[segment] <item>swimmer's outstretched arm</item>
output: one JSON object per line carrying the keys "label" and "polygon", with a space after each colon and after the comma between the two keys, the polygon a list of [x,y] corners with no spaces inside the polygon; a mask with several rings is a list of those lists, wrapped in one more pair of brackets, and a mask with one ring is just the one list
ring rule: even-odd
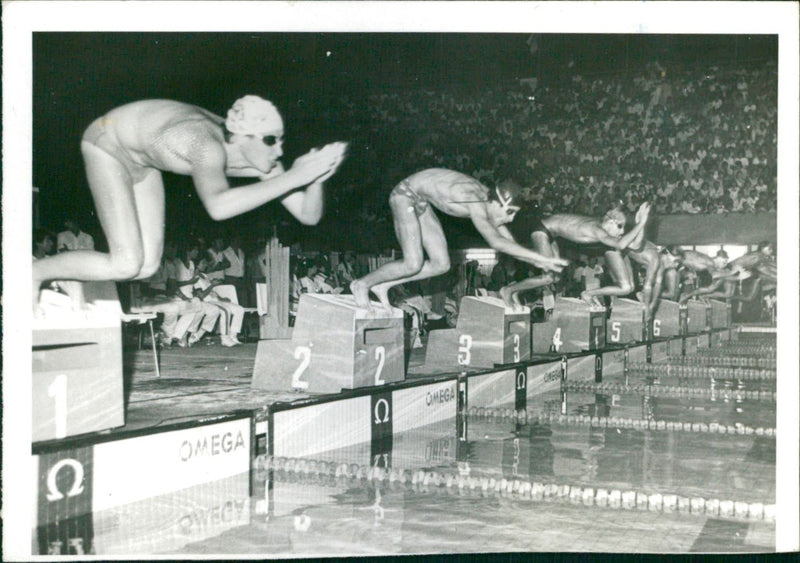
{"label": "swimmer's outstretched arm", "polygon": [[318,151],[313,151],[296,159],[291,169],[276,175],[270,174],[255,183],[235,188],[230,188],[225,172],[226,155],[222,147],[208,147],[200,163],[195,165],[191,174],[199,197],[211,217],[215,220],[223,220],[243,214],[299,188],[310,184],[322,177],[326,177],[340,163],[340,157],[330,145]]}
{"label": "swimmer's outstretched arm", "polygon": [[[712,284],[706,287],[701,287],[694,290],[682,296],[681,296],[680,302],[685,302],[693,297],[714,295],[714,296],[718,296],[715,293],[718,288],[724,283],[724,279],[718,279],[714,281],[713,280]],[[718,294],[721,296],[724,294]]]}
{"label": "swimmer's outstretched arm", "polygon": [[[334,164],[328,172],[318,178],[303,190],[299,190],[291,193],[282,199],[281,203],[301,224],[308,225],[316,225],[322,217],[324,209],[324,199],[323,182],[329,178],[334,174],[345,157],[343,151],[336,160]],[[283,170],[282,166],[279,162],[277,167]]]}
{"label": "swimmer's outstretched arm", "polygon": [[772,264],[761,264],[756,269],[759,274],[764,277],[770,281],[777,281],[777,268]]}
{"label": "swimmer's outstretched arm", "polygon": [[530,263],[545,270],[559,272],[569,263],[565,259],[548,257],[526,248],[515,242],[513,237],[505,226],[496,227],[490,223],[484,214],[473,213],[472,220],[476,228],[491,247],[496,250],[525,262]]}

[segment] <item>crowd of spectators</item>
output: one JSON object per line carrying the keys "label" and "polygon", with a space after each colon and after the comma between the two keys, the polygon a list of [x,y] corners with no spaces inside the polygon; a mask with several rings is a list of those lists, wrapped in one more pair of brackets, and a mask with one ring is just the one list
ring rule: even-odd
{"label": "crowd of spectators", "polygon": [[371,160],[360,165],[360,177],[331,195],[352,206],[351,195],[359,189],[377,191],[380,198],[363,197],[358,219],[377,225],[387,219],[386,190],[373,188],[392,184],[415,171],[429,167],[446,167],[464,172],[489,183],[511,177],[526,187],[526,195],[548,212],[603,213],[611,201],[621,201],[632,212],[642,200],[650,200],[656,214],[683,214],[775,211],[777,199],[777,68],[768,62],[746,67],[667,68],[652,62],[643,72],[584,77],[579,74],[553,84],[541,81],[535,89],[517,82],[478,92],[431,91],[410,89],[369,95],[358,103],[343,97],[327,117],[341,124],[343,134],[373,148]]}

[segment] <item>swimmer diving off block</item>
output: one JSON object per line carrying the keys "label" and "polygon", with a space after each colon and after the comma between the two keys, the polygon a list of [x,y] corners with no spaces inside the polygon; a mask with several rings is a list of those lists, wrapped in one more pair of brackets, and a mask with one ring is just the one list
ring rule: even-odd
{"label": "swimmer diving off block", "polygon": [[[170,100],[141,100],[117,107],[93,122],[83,134],[81,148],[89,186],[101,225],[108,241],[109,253],[84,250],[61,254],[36,261],[33,265],[33,305],[36,312],[41,284],[51,280],[127,280],[148,278],[158,269],[162,255],[164,236],[164,188],[161,171],[191,176],[201,202],[214,220],[223,220],[240,215],[276,199],[304,225],[318,224],[323,212],[323,182],[332,176],[345,157],[347,143],[335,142],[301,155],[287,171],[280,163],[284,130],[281,115],[272,103],[257,96],[249,95],[236,100],[225,119],[197,106]],[[228,176],[258,178],[257,182],[231,189]],[[77,306],[83,307],[82,291],[71,295]]]}
{"label": "swimmer diving off block", "polygon": [[493,249],[546,270],[559,272],[568,262],[564,259],[543,256],[516,243],[505,225],[511,222],[521,206],[517,203],[519,188],[510,182],[491,190],[472,177],[452,170],[434,168],[418,172],[401,181],[391,192],[389,199],[396,234],[401,247],[403,258],[386,264],[365,276],[350,283],[351,291],[359,308],[371,309],[369,291],[376,295],[384,308],[391,310],[388,294],[390,287],[408,282],[434,277],[449,272],[450,264],[447,242],[440,222],[433,208],[454,217],[470,219],[478,231]]}

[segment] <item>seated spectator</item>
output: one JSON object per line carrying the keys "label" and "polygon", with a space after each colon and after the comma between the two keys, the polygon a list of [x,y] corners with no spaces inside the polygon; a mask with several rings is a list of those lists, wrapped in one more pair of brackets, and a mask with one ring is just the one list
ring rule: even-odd
{"label": "seated spectator", "polygon": [[197,264],[198,272],[204,273],[210,280],[224,280],[225,272],[231,265],[224,252],[227,247],[224,237],[220,236],[216,236],[212,240],[211,246],[207,249],[199,248],[199,252],[203,253],[198,255],[198,262]]}
{"label": "seated spectator", "polygon": [[355,264],[356,260],[355,255],[351,250],[344,253],[344,254],[342,259],[336,267],[337,286],[343,288],[343,293],[350,293],[349,287],[350,283],[356,279]]}
{"label": "seated spectator", "polygon": [[199,281],[199,275],[195,262],[199,255],[199,249],[196,243],[188,243],[180,250],[179,255],[172,263],[174,267],[174,274],[168,280],[168,294],[176,296],[187,303],[189,310],[193,310],[198,313],[187,330],[187,338],[178,343],[182,346],[192,346],[201,340],[205,335],[213,330],[222,312],[220,308],[212,304],[203,302],[199,297],[195,295],[194,286]]}
{"label": "seated spectator", "polygon": [[220,317],[220,341],[223,346],[230,347],[243,344],[238,340],[238,336],[241,331],[244,317],[244,308],[234,302],[228,297],[221,295],[223,285],[235,289],[234,286],[225,284],[219,279],[210,280],[206,275],[201,273],[194,285],[195,291],[195,296],[205,303],[218,307],[222,313]]}
{"label": "seated spectator", "polygon": [[140,295],[137,303],[132,303],[131,311],[135,312],[142,311],[159,313],[163,314],[163,321],[160,326],[159,337],[161,346],[170,346],[175,342],[182,346],[187,346],[188,333],[189,327],[194,323],[196,315],[203,315],[199,307],[176,296],[174,292],[174,284],[170,286],[170,279],[175,280],[175,267],[174,262],[177,258],[177,246],[172,242],[168,240],[165,244],[161,265],[154,275],[147,279],[139,282]]}
{"label": "seated spectator", "polygon": [[50,232],[44,229],[35,229],[33,235],[33,259],[40,259],[56,253],[56,237]]}
{"label": "seated spectator", "polygon": [[64,221],[65,230],[57,234],[57,246],[58,252],[77,250],[94,250],[95,246],[93,237],[87,233],[82,231],[77,222],[73,218],[69,218]]}
{"label": "seated spectator", "polygon": [[230,239],[228,246],[221,252],[230,265],[224,271],[224,283],[235,286],[237,298],[241,304],[246,304],[248,298],[245,284],[246,262],[246,256],[241,244],[241,240],[239,236],[234,235]]}

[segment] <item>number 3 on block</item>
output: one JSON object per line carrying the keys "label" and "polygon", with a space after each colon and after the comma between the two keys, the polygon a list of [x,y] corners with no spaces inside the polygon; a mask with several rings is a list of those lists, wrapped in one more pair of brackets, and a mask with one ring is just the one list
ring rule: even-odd
{"label": "number 3 on block", "polygon": [[463,334],[459,338],[459,344],[457,361],[459,365],[470,365],[471,361],[471,355],[472,339],[471,335]]}

